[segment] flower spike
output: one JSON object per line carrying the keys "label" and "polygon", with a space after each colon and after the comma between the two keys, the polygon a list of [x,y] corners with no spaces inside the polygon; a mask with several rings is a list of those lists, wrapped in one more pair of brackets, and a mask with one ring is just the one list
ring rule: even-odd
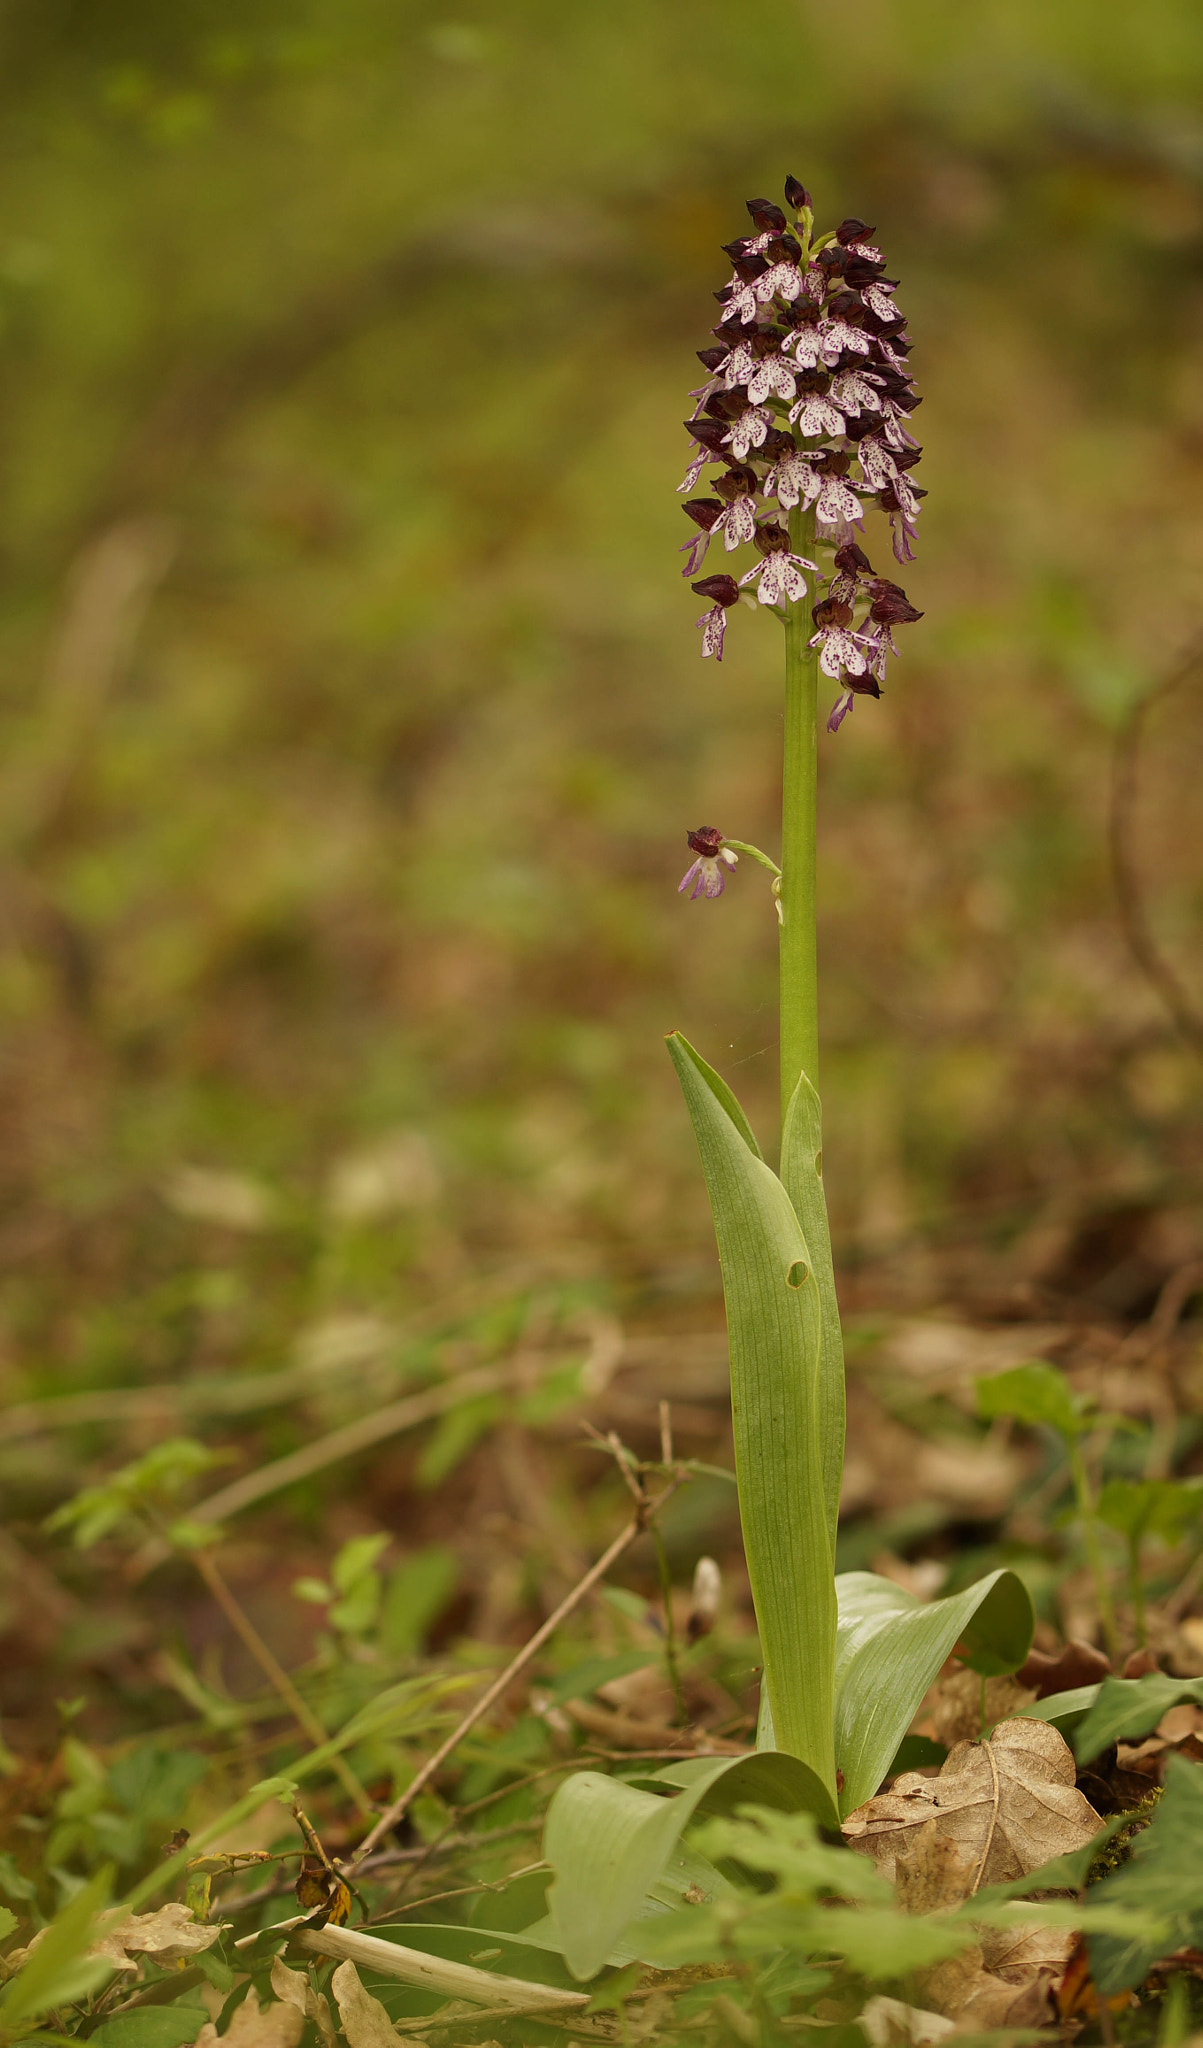
{"label": "flower spike", "polygon": [[[832,231],[815,236],[811,194],[792,175],[785,180],[785,200],[796,219],[767,197],[745,202],[754,233],[733,236],[723,249],[733,268],[728,282],[715,295],[723,312],[710,345],[697,352],[709,380],[694,393],[693,458],[680,488],[695,531],[683,545],[686,578],[694,578],[711,541],[721,538],[727,552],[752,544],[760,558],[740,576],[715,576],[691,583],[712,605],[700,620],[703,655],[721,659],[726,620],[743,587],[754,584],[758,603],[788,618],[790,606],[816,598],[813,640],[821,670],[842,687],[827,728],[837,731],[857,695],[879,696],[896,629],[923,616],[898,585],[876,575],[857,540],[870,506],[887,514],[896,560],[912,561],[923,492],[910,475],[922,452],[907,424],[919,401],[907,364],[911,346],[883,253],[868,222],[849,214]],[[783,516],[813,507],[818,547],[831,549],[835,561],[828,567],[792,552]],[[691,496],[707,463],[721,465],[700,496]]]}

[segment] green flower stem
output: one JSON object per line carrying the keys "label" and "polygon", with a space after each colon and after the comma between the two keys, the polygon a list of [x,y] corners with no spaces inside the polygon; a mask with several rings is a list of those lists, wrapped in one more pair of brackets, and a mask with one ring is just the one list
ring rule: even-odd
{"label": "green flower stem", "polygon": [[[810,649],[812,594],[790,606],[785,625],[786,667],[782,823],[782,860],[780,956],[780,1045],[783,1118],[802,1072],[818,1087],[817,961],[816,952],[816,848],[818,652]],[[789,518],[790,550],[814,560],[815,522],[813,510],[794,509]]]}
{"label": "green flower stem", "polygon": [[1145,1647],[1147,1640],[1140,1548],[1141,1539],[1138,1531],[1128,1536],[1128,1584],[1134,1634],[1137,1648]]}
{"label": "green flower stem", "polygon": [[1119,1639],[1108,1575],[1100,1544],[1096,1499],[1088,1473],[1081,1440],[1073,1439],[1068,1445],[1070,1469],[1088,1563],[1093,1580],[1104,1640],[1108,1653],[1113,1657],[1118,1653]]}

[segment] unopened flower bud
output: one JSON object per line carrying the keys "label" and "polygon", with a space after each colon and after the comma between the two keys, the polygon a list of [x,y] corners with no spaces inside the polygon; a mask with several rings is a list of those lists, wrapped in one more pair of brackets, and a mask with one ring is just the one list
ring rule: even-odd
{"label": "unopened flower bud", "polygon": [[812,210],[812,198],[806,187],[797,179],[791,175],[786,177],[784,189],[787,202],[795,211]]}
{"label": "unopened flower bud", "polygon": [[846,261],[843,274],[847,283],[857,289],[873,282],[880,277],[885,268],[884,261],[876,263],[862,256],[850,254]]}
{"label": "unopened flower bud", "polygon": [[705,1556],[698,1559],[693,1578],[690,1610],[686,1624],[687,1639],[694,1642],[712,1631],[717,1618],[722,1588],[721,1569],[714,1559]]}
{"label": "unopened flower bud", "polygon": [[684,422],[686,428],[696,441],[717,455],[721,453],[724,446],[726,430],[721,420],[701,418]]}
{"label": "unopened flower bud", "polygon": [[854,217],[848,217],[842,221],[835,231],[836,239],[839,244],[846,247],[852,243],[867,239],[876,231],[861,220]]}
{"label": "unopened flower bud", "polygon": [[769,232],[782,233],[787,229],[787,219],[782,209],[773,202],[766,199],[753,199],[745,202],[746,208],[759,232]]}
{"label": "unopened flower bud", "polygon": [[924,614],[912,606],[901,587],[879,578],[874,585],[874,595],[870,610],[870,618],[876,623],[892,626],[898,624],[915,622]]}
{"label": "unopened flower bud", "polygon": [[729,608],[739,601],[739,586],[735,578],[727,574],[716,574],[693,583],[691,587],[696,593],[724,608]]}
{"label": "unopened flower bud", "polygon": [[874,572],[868,558],[856,543],[849,541],[835,553],[835,566],[840,572],[870,575]]}

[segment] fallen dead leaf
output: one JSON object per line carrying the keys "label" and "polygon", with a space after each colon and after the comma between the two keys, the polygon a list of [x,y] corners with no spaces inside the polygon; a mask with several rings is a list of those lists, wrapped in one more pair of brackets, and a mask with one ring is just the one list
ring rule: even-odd
{"label": "fallen dead leaf", "polygon": [[[930,1695],[929,1715],[935,1739],[951,1750],[957,1743],[976,1740],[981,1735],[983,1724],[983,1689],[981,1677],[962,1666],[951,1671],[940,1679]],[[1016,1713],[1036,1698],[1034,1691],[1008,1675],[987,1679],[984,1692],[985,1726],[991,1727]]]}
{"label": "fallen dead leaf", "polygon": [[139,1967],[136,1957],[146,1955],[159,1965],[177,1962],[210,1948],[221,1936],[222,1923],[204,1924],[195,1921],[191,1908],[174,1901],[147,1915],[111,1915],[108,1922],[101,1920],[99,1937],[88,1953],[109,1960],[118,1970],[136,1972]]}
{"label": "fallen dead leaf", "polygon": [[1015,1677],[1020,1684],[1033,1689],[1037,1700],[1099,1682],[1111,1674],[1111,1664],[1105,1654],[1083,1638],[1073,1637],[1056,1656],[1034,1649]]}
{"label": "fallen dead leaf", "polygon": [[286,2004],[294,2006],[304,2017],[314,2021],[325,2048],[332,2048],[336,2037],[328,2002],[324,1995],[316,1991],[307,1972],[290,1970],[278,1956],[272,1963],[270,1982],[277,1998]]}
{"label": "fallen dead leaf", "polygon": [[1159,1672],[1160,1668],[1157,1656],[1146,1646],[1130,1652],[1123,1665],[1121,1675],[1124,1679],[1133,1679]]}
{"label": "fallen dead leaf", "polygon": [[955,2022],[940,2014],[923,2010],[886,1996],[876,1995],[868,2001],[858,2018],[858,2024],[873,2048],[934,2048],[934,2044],[944,2040],[955,2028]]}
{"label": "fallen dead leaf", "polygon": [[936,1819],[931,1817],[897,1848],[894,1867],[894,1881],[899,1903],[908,1914],[920,1914],[949,1909],[964,1901],[972,1881],[972,1874],[962,1862],[957,1844],[949,1835],[939,1835]]}
{"label": "fallen dead leaf", "polygon": [[[997,2027],[1041,2024],[1048,2016],[1050,1994],[1062,1975],[1073,1946],[1073,1933],[1039,1927],[1024,1919],[1022,1906],[1017,1906],[1012,1924],[982,1930],[976,1943],[918,1976],[918,1987],[925,2002],[946,2019],[984,2031]],[[963,1862],[955,1839],[941,1831],[934,1815],[913,1832],[896,1853],[894,1871],[897,1896],[904,1911],[915,1915],[946,1911],[961,1903],[974,1889],[974,1865]]]}
{"label": "fallen dead leaf", "polygon": [[345,1961],[332,1973],[331,1984],[349,2048],[396,2048],[396,2038],[391,2020],[383,2004],[363,1988],[353,1963]]}
{"label": "fallen dead leaf", "polygon": [[297,2048],[304,2025],[304,2015],[291,2003],[270,2003],[261,2009],[255,1988],[251,1984],[245,1998],[236,2009],[224,2034],[219,2037],[213,2022],[206,2022],[197,2037],[195,2048]]}
{"label": "fallen dead leaf", "polygon": [[1018,1982],[986,1969],[983,1947],[974,1945],[923,1974],[920,1980],[921,1993],[940,2013],[973,2031],[989,2032],[995,2029],[1043,2025],[1050,2018],[1050,1995],[1064,1965],[1050,1973],[1036,1970]]}
{"label": "fallen dead leaf", "polygon": [[1085,1845],[1101,1829],[1101,1819],[1076,1787],[1074,1758],[1062,1737],[1048,1724],[1032,1718],[1001,1721],[988,1742],[959,1742],[935,1779],[909,1772],[896,1778],[891,1790],[868,1801],[845,1820],[843,1834],[851,1847],[872,1857],[886,1876],[893,1877],[898,1853],[930,1820],[936,1823],[936,1836],[953,1840],[968,1874],[967,1896],[986,1884],[1015,1879],[1058,1855]]}

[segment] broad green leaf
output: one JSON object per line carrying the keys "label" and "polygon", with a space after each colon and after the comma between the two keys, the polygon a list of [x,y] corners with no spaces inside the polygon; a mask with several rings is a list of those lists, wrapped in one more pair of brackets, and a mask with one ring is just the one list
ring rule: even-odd
{"label": "broad green leaf", "polygon": [[877,1791],[923,1696],[949,1654],[958,1646],[964,1662],[984,1676],[1008,1672],[1022,1664],[1030,1647],[1034,1617],[1027,1589],[1017,1575],[1004,1569],[947,1598],[924,1604],[891,1581],[863,1572],[843,1574],[835,1581],[839,1600],[835,1686],[836,1757],[845,1780],[839,1806],[845,1815]]}
{"label": "broad green leaf", "polygon": [[667,1040],[695,1131],[712,1206],[724,1283],[731,1365],[735,1457],[745,1549],[765,1668],[765,1682],[780,1748],[805,1762],[835,1794],[832,1717],[835,1610],[832,1545],[825,1493],[827,1470],[823,1445],[821,1305],[811,1257],[798,1219],[782,1184],[755,1153],[712,1082],[715,1078],[678,1033]]}
{"label": "broad green leaf", "polygon": [[1089,1943],[1093,1978],[1105,1996],[1137,1986],[1160,1957],[1183,1947],[1203,1946],[1203,1774],[1197,1765],[1173,1755],[1167,1761],[1165,1788],[1150,1824],[1133,1842],[1130,1860],[1096,1887],[1092,1895],[1101,1903],[1154,1913],[1166,1924],[1152,1940],[1144,1929],[1123,1935],[1091,1936]]}
{"label": "broad green leaf", "polygon": [[388,1579],[381,1613],[379,1634],[382,1645],[396,1656],[410,1656],[422,1647],[431,1624],[448,1602],[458,1584],[460,1564],[456,1553],[444,1545],[431,1545],[410,1555],[394,1568]]}
{"label": "broad green leaf", "polygon": [[1178,1702],[1191,1701],[1203,1706],[1203,1678],[1181,1679],[1162,1673],[1153,1673],[1138,1679],[1107,1678],[1101,1683],[1096,1698],[1077,1730],[1073,1745],[1078,1763],[1086,1764],[1118,1740],[1145,1735],[1155,1728],[1164,1713]]}
{"label": "broad green leaf", "polygon": [[824,1490],[833,1555],[835,1547],[844,1452],[846,1413],[842,1329],[835,1285],[826,1201],[822,1178],[822,1134],[820,1097],[805,1073],[801,1074],[785,1117],[782,1140],[781,1177],[811,1255],[820,1304],[821,1354],[818,1393],[818,1418]]}
{"label": "broad green leaf", "polygon": [[1063,1734],[1080,1723],[1096,1700],[1101,1689],[1099,1684],[1095,1683],[1049,1696],[1017,1711],[1019,1717],[1039,1718],[1058,1728]]}
{"label": "broad green leaf", "polygon": [[1171,1547],[1181,1541],[1186,1529],[1203,1514],[1203,1480],[1181,1481],[1166,1479],[1137,1480],[1113,1478],[1106,1482],[1099,1497],[1097,1510],[1100,1520],[1131,1539],[1136,1540],[1152,1534]]}
{"label": "broad green leaf", "polygon": [[18,1923],[16,1915],[8,1907],[0,1907],[0,1941],[6,1940],[15,1929]]}
{"label": "broad green leaf", "polygon": [[27,1962],[11,1978],[0,2001],[0,2033],[23,2031],[21,2023],[86,1994],[113,1974],[113,1965],[105,1960],[86,1960],[86,1952],[95,1937],[97,1917],[107,1903],[111,1882],[111,1870],[102,1870],[80,1889],[40,1937]]}
{"label": "broad green leaf", "polygon": [[822,1781],[795,1757],[763,1754],[714,1762],[697,1758],[656,1776],[658,1783],[684,1785],[676,1797],[662,1797],[590,1771],[574,1774],[557,1789],[548,1811],[542,1851],[556,1874],[546,1900],[556,1941],[575,1978],[590,1978],[607,1961],[618,1939],[661,1878],[689,1820],[704,1812],[729,1812],[733,1805],[751,1800],[783,1809],[816,1811],[823,1825],[837,1826],[833,1803]]}
{"label": "broad green leaf", "polygon": [[1030,1427],[1049,1426],[1066,1439],[1072,1439],[1090,1428],[1091,1423],[1062,1373],[1044,1361],[1034,1361],[976,1381],[978,1412],[985,1417],[1010,1416]]}
{"label": "broad green leaf", "polygon": [[[686,1901],[713,1900],[734,1896],[734,1888],[726,1877],[691,1844],[679,1841],[660,1875],[604,1959],[606,1967],[619,1968],[632,1962],[648,1962],[648,1928]],[[561,1969],[565,1968],[561,1952],[561,1946],[552,1917],[548,1915],[522,1929],[517,1939],[535,1948],[553,1951]],[[524,1961],[521,1973],[530,1974]]]}
{"label": "broad green leaf", "polygon": [[[553,1938],[539,1937],[537,1930],[498,1930],[486,1924],[466,1926],[443,1923],[400,1922],[392,1925],[372,1923],[370,1931],[381,1939],[451,1961],[568,1989],[576,1987]],[[374,1977],[370,1966],[361,1966],[363,1981],[378,1992],[385,1979]]]}
{"label": "broad green leaf", "polygon": [[205,2009],[174,2005],[163,2007],[149,2007],[114,2016],[102,2024],[89,2038],[94,2048],[185,2048],[196,2039],[207,2018]]}

